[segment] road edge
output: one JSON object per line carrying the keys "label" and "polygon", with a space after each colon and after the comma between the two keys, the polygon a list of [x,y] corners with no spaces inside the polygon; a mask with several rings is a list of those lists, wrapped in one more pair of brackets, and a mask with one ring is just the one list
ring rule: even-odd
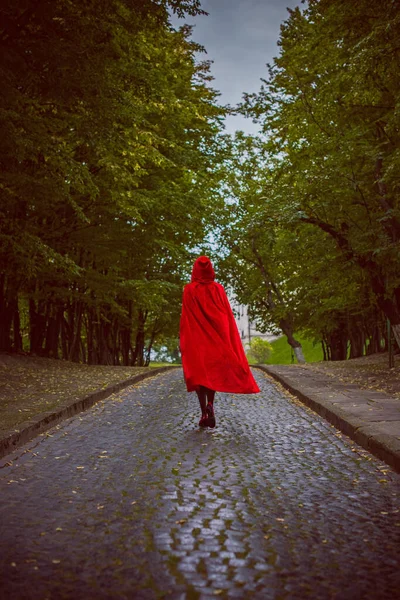
{"label": "road edge", "polygon": [[0,459],[2,459],[40,434],[44,432],[66,419],[85,411],[90,408],[96,403],[121,390],[148,378],[169,370],[178,368],[180,367],[172,365],[155,368],[122,381],[111,385],[105,388],[94,392],[69,404],[65,404],[53,411],[46,412],[36,416],[26,423],[21,423],[21,429],[11,434],[0,440]]}
{"label": "road edge", "polygon": [[350,438],[372,454],[393,468],[396,472],[400,473],[400,452],[397,447],[399,442],[394,443],[394,436],[388,435],[379,431],[373,424],[363,422],[342,410],[340,406],[336,406],[327,400],[323,400],[316,395],[314,396],[311,390],[306,391],[291,377],[286,377],[272,368],[262,365],[252,365],[252,367],[261,370],[281,384],[284,388],[299,399],[303,403],[325,419]]}

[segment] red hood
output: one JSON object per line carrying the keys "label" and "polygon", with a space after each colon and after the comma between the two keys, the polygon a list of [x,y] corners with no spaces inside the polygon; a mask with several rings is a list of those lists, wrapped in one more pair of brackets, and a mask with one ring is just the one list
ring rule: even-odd
{"label": "red hood", "polygon": [[207,256],[200,256],[195,262],[193,267],[191,281],[194,282],[207,283],[215,280],[215,273],[212,264],[210,260]]}

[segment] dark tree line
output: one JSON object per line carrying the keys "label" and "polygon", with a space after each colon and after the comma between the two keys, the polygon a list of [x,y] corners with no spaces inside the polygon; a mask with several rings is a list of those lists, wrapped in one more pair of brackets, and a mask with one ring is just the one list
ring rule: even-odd
{"label": "dark tree line", "polygon": [[216,94],[210,87],[209,64],[195,59],[200,48],[190,38],[190,31],[186,26],[177,31],[170,26],[168,10],[195,15],[201,10],[196,0],[96,0],[92,2],[68,2],[64,0],[17,0],[1,8],[0,53],[0,76],[2,84],[0,104],[0,351],[30,351],[39,355],[98,364],[141,365],[148,362],[154,341],[176,334],[182,288],[195,247],[205,238],[206,216],[212,213],[215,183],[213,178],[214,150],[223,112],[216,102]]}

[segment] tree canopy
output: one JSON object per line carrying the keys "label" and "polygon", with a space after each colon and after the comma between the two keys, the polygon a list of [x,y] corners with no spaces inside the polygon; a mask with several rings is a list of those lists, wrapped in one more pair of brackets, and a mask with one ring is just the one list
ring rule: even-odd
{"label": "tree canopy", "polygon": [[173,29],[169,22],[169,12],[196,14],[201,11],[198,1],[108,0],[74,3],[63,0],[17,0],[2,10],[4,27],[0,32],[0,68],[2,84],[0,103],[0,161],[1,165],[0,186],[0,302],[1,321],[0,349],[25,349],[20,332],[28,334],[31,352],[93,363],[142,364],[148,357],[154,338],[177,322],[181,292],[194,249],[206,237],[206,215],[211,212],[215,186],[213,171],[216,141],[224,111],[217,103],[217,93],[210,86],[209,64],[196,59],[201,48],[191,40],[190,28]]}
{"label": "tree canopy", "polygon": [[326,359],[339,359],[381,350],[388,341],[385,324],[388,319],[400,346],[400,103],[400,4],[394,1],[310,0],[292,11],[280,30],[279,54],[269,67],[259,92],[246,95],[237,110],[259,123],[259,136],[222,134],[225,109],[219,105],[208,62],[200,60],[202,48],[192,40],[190,27],[172,28],[169,15],[202,14],[199,0],[93,0],[81,3],[58,0],[14,0],[1,9],[0,187],[0,350],[21,350],[95,364],[142,364],[148,362],[153,345],[165,344],[174,355],[182,289],[195,253],[208,246],[217,263],[219,275],[249,311],[261,330],[283,330],[299,361],[303,358],[298,332],[322,341]]}
{"label": "tree canopy", "polygon": [[297,340],[291,338],[294,331],[304,330],[325,341],[326,358],[344,358],[359,355],[368,347],[371,352],[379,350],[385,334],[385,317],[390,320],[395,337],[400,345],[400,288],[399,119],[400,7],[398,3],[379,1],[373,6],[365,0],[355,3],[348,0],[310,0],[305,8],[292,10],[281,29],[280,54],[269,67],[259,93],[245,95],[240,110],[260,124],[260,135],[256,138],[240,135],[229,141],[227,171],[231,173],[226,195],[234,215],[234,227],[222,220],[221,243],[226,255],[224,263],[237,295],[250,305],[254,317],[266,327],[289,325],[288,339],[295,349]]}

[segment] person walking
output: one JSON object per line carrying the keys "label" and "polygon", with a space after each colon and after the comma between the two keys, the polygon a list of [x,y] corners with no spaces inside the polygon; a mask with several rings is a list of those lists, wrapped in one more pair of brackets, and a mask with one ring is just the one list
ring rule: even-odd
{"label": "person walking", "polygon": [[223,286],[215,281],[215,273],[210,259],[206,256],[201,256],[195,260],[192,272],[191,282],[184,287],[180,325],[180,348],[185,381],[188,392],[196,392],[199,400],[201,411],[200,427],[215,428],[214,398],[216,392],[248,394],[258,393],[260,390],[250,370],[231,307]]}

